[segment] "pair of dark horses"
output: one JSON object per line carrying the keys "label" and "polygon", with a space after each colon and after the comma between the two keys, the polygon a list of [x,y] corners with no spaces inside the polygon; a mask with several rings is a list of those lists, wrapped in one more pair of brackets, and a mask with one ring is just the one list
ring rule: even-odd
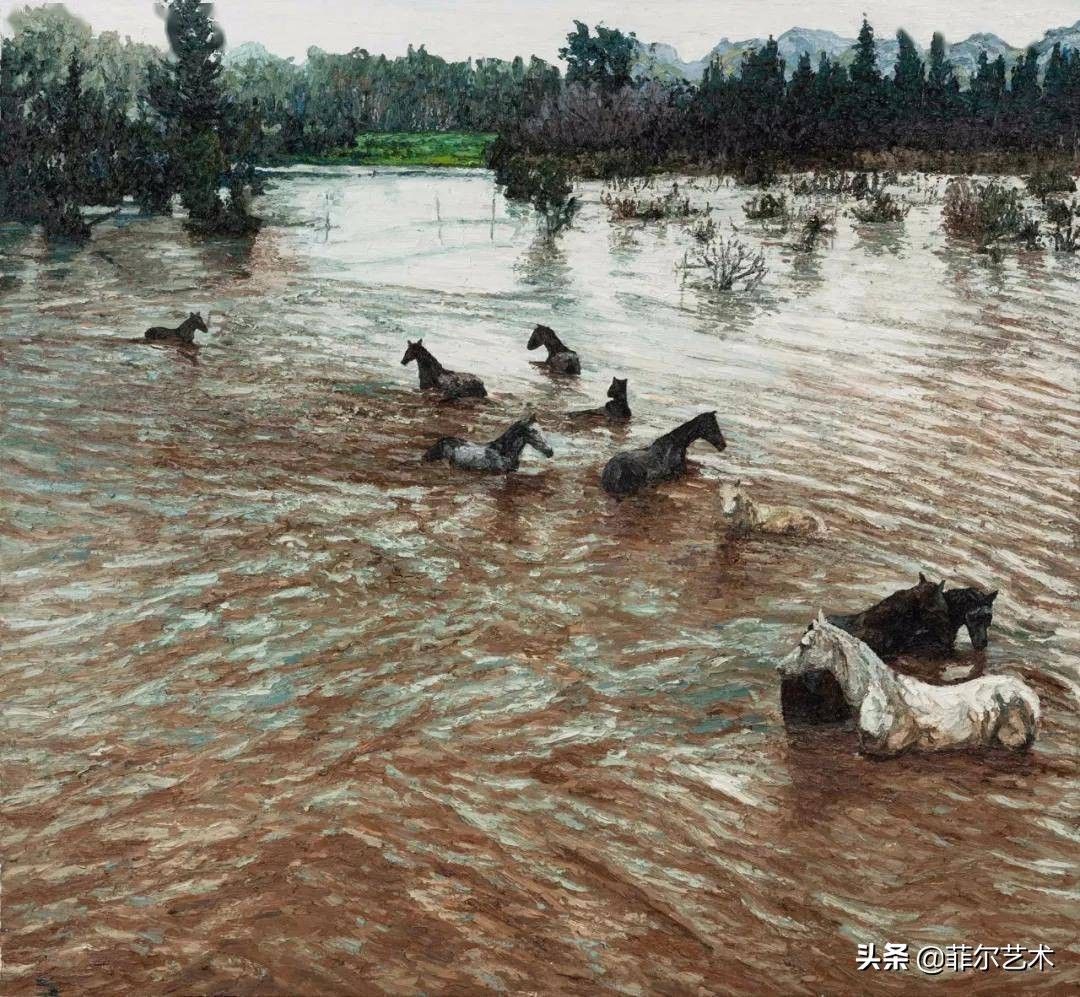
{"label": "pair of dark horses", "polygon": [[[421,339],[415,342],[408,341],[407,348],[401,362],[403,366],[416,361],[418,368],[421,390],[439,390],[444,400],[487,397],[487,390],[480,378],[475,374],[452,371],[444,367],[426,347]],[[555,373],[574,376],[581,375],[580,359],[577,353],[566,346],[551,328],[537,324],[527,344],[527,349],[531,351],[542,347],[548,350],[547,359],[536,364]]]}
{"label": "pair of dark horses", "polygon": [[[966,628],[973,650],[981,652],[987,647],[997,592],[971,587],[946,590],[944,581],[935,584],[920,573],[918,585],[896,592],[860,613],[829,615],[827,621],[851,634],[869,646],[879,658],[887,662],[903,655],[930,659],[946,657],[953,652],[960,628]],[[838,683],[831,673],[824,672],[793,679],[784,679],[781,686],[781,705],[785,718],[829,722],[847,719],[850,711]]]}

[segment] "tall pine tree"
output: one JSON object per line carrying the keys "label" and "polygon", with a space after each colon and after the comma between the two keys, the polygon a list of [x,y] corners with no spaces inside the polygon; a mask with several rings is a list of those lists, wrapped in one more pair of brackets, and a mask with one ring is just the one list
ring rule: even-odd
{"label": "tall pine tree", "polygon": [[[189,214],[188,228],[201,234],[243,235],[257,231],[261,222],[249,213],[239,162],[243,153],[228,140],[240,131],[228,117],[230,109],[222,95],[220,51],[224,36],[208,14],[209,5],[199,0],[168,0],[167,30],[174,58],[150,69],[149,99],[166,125],[167,141],[178,168],[181,201]],[[219,192],[223,182],[230,188],[228,202],[223,201]]]}

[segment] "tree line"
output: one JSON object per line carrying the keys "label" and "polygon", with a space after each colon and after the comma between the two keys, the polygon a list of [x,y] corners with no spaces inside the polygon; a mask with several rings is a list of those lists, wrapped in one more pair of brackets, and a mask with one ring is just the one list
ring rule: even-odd
{"label": "tree line", "polygon": [[889,71],[879,65],[872,26],[864,20],[850,63],[804,55],[789,78],[775,40],[745,54],[736,72],[712,65],[697,85],[635,78],[636,40],[632,34],[576,22],[561,53],[567,73],[539,59],[446,61],[420,47],[394,60],[359,48],[340,55],[312,49],[303,65],[252,49],[223,61],[224,36],[199,0],[168,0],[166,27],[171,51],[121,40],[114,32],[97,35],[57,4],[11,14],[12,33],[0,46],[0,219],[43,223],[48,235],[82,239],[89,231],[81,206],[114,206],[131,196],[145,212],[168,212],[177,194],[196,233],[243,234],[257,229],[248,198],[259,187],[254,165],[286,157],[316,156],[352,147],[363,131],[497,131],[491,163],[503,172],[509,158],[547,156],[577,160],[577,171],[639,172],[661,164],[708,163],[726,169],[752,162],[837,163],[860,152],[896,148],[982,152],[1029,151],[1075,155],[1080,144],[1080,52],[1054,48],[1043,68],[1034,48],[1013,66],[981,56],[975,76],[963,87],[937,34],[925,61],[910,37],[901,31],[898,61]]}
{"label": "tree line", "polygon": [[169,0],[166,25],[171,52],[122,40],[114,33],[97,34],[58,4],[24,9],[11,14],[12,34],[0,42],[0,220],[42,223],[48,236],[80,240],[90,233],[80,208],[86,205],[116,206],[129,196],[147,213],[169,212],[176,194],[188,213],[188,228],[203,234],[245,235],[259,227],[249,208],[249,195],[260,186],[253,166],[288,156],[315,156],[353,147],[359,134],[371,131],[498,131],[507,121],[531,116],[563,86],[560,70],[538,59],[449,62],[418,48],[395,60],[356,49],[341,56],[312,49],[304,65],[258,52],[227,65],[222,55],[224,36],[199,0]]}
{"label": "tree line", "polygon": [[890,71],[879,65],[873,27],[864,19],[851,59],[840,62],[822,53],[817,61],[804,53],[790,77],[775,40],[745,53],[737,70],[725,71],[718,61],[707,69],[699,85],[633,79],[634,36],[599,27],[594,36],[579,22],[561,53],[568,64],[565,87],[533,117],[521,119],[503,132],[495,152],[496,165],[517,153],[571,157],[613,171],[703,161],[729,168],[762,161],[801,165],[847,163],[858,153],[900,148],[925,152],[1028,153],[1076,157],[1080,152],[1080,52],[1055,45],[1043,67],[1033,46],[1010,68],[1003,59],[981,55],[974,75],[965,87],[947,57],[944,37],[936,33],[925,61],[909,34],[898,32],[899,58]]}

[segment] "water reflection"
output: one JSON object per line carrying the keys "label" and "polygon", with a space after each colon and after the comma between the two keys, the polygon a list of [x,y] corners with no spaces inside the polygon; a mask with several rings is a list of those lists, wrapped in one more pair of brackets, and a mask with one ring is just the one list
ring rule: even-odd
{"label": "water reflection", "polygon": [[909,240],[904,225],[900,223],[877,224],[861,223],[852,226],[857,235],[856,248],[878,257],[888,255],[899,257],[909,249]]}

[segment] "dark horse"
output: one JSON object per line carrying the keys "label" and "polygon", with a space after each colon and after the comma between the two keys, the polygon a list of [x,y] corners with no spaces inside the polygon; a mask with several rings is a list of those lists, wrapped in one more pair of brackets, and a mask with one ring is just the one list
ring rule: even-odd
{"label": "dark horse", "polygon": [[947,646],[951,649],[961,627],[966,627],[972,647],[977,651],[982,651],[987,647],[989,639],[988,631],[993,617],[993,603],[997,596],[997,590],[986,592],[977,588],[948,589],[944,594],[948,609],[952,634]]}
{"label": "dark horse", "polygon": [[717,422],[715,411],[700,415],[653,442],[650,446],[620,453],[610,460],[603,470],[601,479],[604,489],[609,493],[620,498],[633,494],[650,484],[682,476],[687,468],[686,451],[693,442],[704,439],[721,452],[726,448],[726,442]]}
{"label": "dark horse", "polygon": [[189,345],[194,345],[195,340],[194,335],[196,330],[208,333],[208,328],[200,313],[191,312],[184,322],[176,328],[154,327],[147,329],[144,336],[145,341]]}
{"label": "dark horse", "polygon": [[536,426],[536,416],[530,416],[515,423],[501,436],[487,444],[473,444],[459,438],[445,437],[437,441],[422,457],[425,462],[444,460],[459,468],[505,474],[518,469],[522,452],[527,444],[549,458],[553,456],[553,451]]}
{"label": "dark horse", "polygon": [[625,422],[630,420],[632,414],[627,399],[627,379],[613,378],[607,393],[609,400],[602,408],[581,410],[570,413],[572,418],[605,418],[610,422]]}
{"label": "dark horse", "polygon": [[548,359],[538,364],[547,367],[553,372],[571,375],[580,375],[581,371],[580,360],[577,353],[565,345],[551,328],[543,325],[536,325],[527,345],[527,349],[531,351],[544,346],[548,351]]}
{"label": "dark horse", "polygon": [[401,361],[402,365],[406,365],[415,360],[418,366],[420,386],[422,390],[435,389],[440,391],[446,400],[469,397],[486,398],[487,393],[482,381],[474,374],[457,372],[446,369],[439,362],[424,346],[422,339],[415,342],[408,341],[407,349]]}
{"label": "dark horse", "polygon": [[866,643],[881,659],[887,661],[901,654],[941,655],[947,653],[954,644],[958,626],[954,627],[944,591],[945,582],[932,583],[920,572],[918,585],[898,591],[860,613],[829,615],[827,620]]}

